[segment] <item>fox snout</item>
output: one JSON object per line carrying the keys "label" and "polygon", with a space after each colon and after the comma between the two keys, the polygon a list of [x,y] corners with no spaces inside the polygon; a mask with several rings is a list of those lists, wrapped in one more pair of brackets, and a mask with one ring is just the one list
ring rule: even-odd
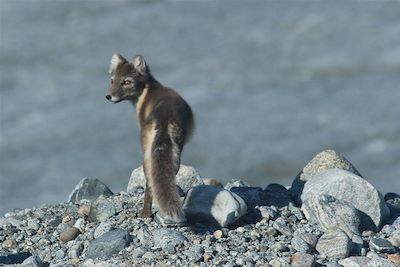
{"label": "fox snout", "polygon": [[114,96],[110,95],[112,94],[108,94],[104,97],[106,97],[106,99],[114,103],[117,103],[121,101],[121,98]]}

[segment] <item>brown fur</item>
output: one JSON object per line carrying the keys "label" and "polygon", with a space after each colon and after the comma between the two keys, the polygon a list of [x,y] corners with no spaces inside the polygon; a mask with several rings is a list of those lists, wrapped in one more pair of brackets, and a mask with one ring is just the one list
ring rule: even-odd
{"label": "brown fur", "polygon": [[[181,203],[176,189],[175,178],[180,166],[180,158],[183,147],[193,129],[193,115],[190,107],[174,90],[166,88],[153,78],[142,56],[136,56],[131,63],[118,54],[114,54],[111,63],[110,70],[113,81],[109,93],[106,98],[114,102],[119,102],[123,100],[131,100],[136,106],[136,113],[140,128],[144,170],[146,178],[146,185],[143,208],[140,216],[150,217],[153,196],[162,214],[176,221],[182,220]],[[126,81],[133,81],[127,85]]]}

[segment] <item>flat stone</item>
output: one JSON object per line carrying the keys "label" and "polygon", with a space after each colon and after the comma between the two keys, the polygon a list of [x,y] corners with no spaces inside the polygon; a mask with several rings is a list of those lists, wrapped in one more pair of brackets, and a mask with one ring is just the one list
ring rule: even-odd
{"label": "flat stone", "polygon": [[356,175],[361,176],[359,172],[355,168],[347,159],[335,151],[333,150],[324,150],[315,156],[303,169],[296,177],[293,182],[290,191],[292,199],[299,206],[301,205],[301,201],[300,197],[304,188],[304,184],[315,176],[320,174],[325,171],[331,169],[340,169],[348,171],[353,173]]}
{"label": "flat stone", "polygon": [[101,195],[108,196],[112,196],[113,192],[103,183],[97,179],[93,178],[84,178],[76,185],[75,189],[71,192],[69,196],[68,201],[69,202],[77,203],[84,199],[91,201],[97,198]]}
{"label": "flat stone", "polygon": [[352,256],[347,258],[339,260],[339,264],[340,264],[344,267],[362,267],[366,266],[369,261],[371,261],[371,259],[367,257],[363,256]]}
{"label": "flat stone", "polygon": [[293,230],[288,226],[287,225],[285,221],[282,217],[280,217],[274,221],[273,226],[276,230],[286,236],[292,236],[293,234]]}
{"label": "flat stone", "polygon": [[389,253],[389,254],[397,252],[396,251],[396,249],[387,239],[381,238],[372,237],[370,240],[369,245],[371,249],[372,250],[376,252],[385,253]]}
{"label": "flat stone", "polygon": [[309,196],[303,203],[302,208],[306,218],[311,222],[316,223],[320,226],[323,231],[327,230],[342,229],[350,238],[354,235],[360,235],[359,229],[360,223],[360,215],[357,209],[353,206],[347,202],[341,201],[330,195],[323,194],[319,195]]}
{"label": "flat stone", "polygon": [[312,252],[317,242],[317,237],[314,235],[310,233],[306,233],[302,230],[301,229],[297,229],[294,233],[291,242],[292,248],[299,252],[308,253]]}
{"label": "flat stone", "polygon": [[330,169],[314,177],[306,183],[301,196],[302,201],[305,202],[308,198],[315,197],[319,195],[330,195],[343,202],[346,202],[360,211],[361,221],[361,230],[375,230],[380,229],[389,216],[389,210],[384,201],[382,196],[370,183],[359,176],[347,171],[338,169]]}
{"label": "flat stone", "polygon": [[18,245],[18,244],[15,239],[5,239],[7,240],[3,241],[2,246],[4,249],[11,250],[17,247]]}
{"label": "flat stone", "polygon": [[349,255],[351,247],[351,241],[346,234],[346,233],[339,229],[335,230],[324,233],[319,239],[316,245],[316,250],[322,255],[328,257],[339,259],[345,258]]}
{"label": "flat stone", "polygon": [[207,185],[200,185],[192,188],[188,192],[183,205],[183,210],[188,221],[192,223],[201,223],[207,225],[213,225],[222,227],[226,227],[236,221],[247,212],[247,206],[244,200],[234,193],[218,187]]}
{"label": "flat stone", "polygon": [[110,231],[95,239],[90,242],[88,249],[86,253],[86,258],[90,258],[93,259],[98,258],[102,258],[106,259],[117,253],[129,245],[132,239],[128,231],[120,229],[116,229]]}
{"label": "flat stone", "polygon": [[[175,178],[176,183],[185,193],[192,187],[199,185],[203,185],[204,183],[202,179],[199,174],[193,167],[184,165],[180,165],[180,168]],[[145,188],[146,180],[143,169],[143,165],[133,170],[127,187],[127,192],[133,192],[136,187],[140,187]]]}
{"label": "flat stone", "polygon": [[169,229],[163,228],[162,229],[158,229],[154,232],[153,239],[154,237],[154,242],[156,245],[161,247],[161,249],[168,253],[172,253],[170,254],[176,253],[177,247],[182,246],[187,239],[184,235],[177,231]]}
{"label": "flat stone", "polygon": [[291,256],[291,266],[294,267],[311,267],[315,266],[316,262],[315,256],[305,253],[301,252],[297,252]]}
{"label": "flat stone", "polygon": [[92,222],[97,222],[97,221],[101,222],[105,221],[116,214],[116,209],[113,203],[110,199],[105,198],[101,195],[100,197],[93,201],[90,208],[90,211],[88,219]]}

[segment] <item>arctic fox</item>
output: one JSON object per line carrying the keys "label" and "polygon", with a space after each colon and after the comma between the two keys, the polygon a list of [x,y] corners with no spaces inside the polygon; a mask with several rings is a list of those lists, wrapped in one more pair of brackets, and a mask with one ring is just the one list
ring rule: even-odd
{"label": "arctic fox", "polygon": [[184,220],[179,196],[176,189],[175,178],[180,166],[180,159],[182,150],[192,131],[194,124],[192,110],[185,100],[175,91],[165,87],[152,76],[143,56],[137,55],[130,62],[118,54],[113,54],[109,70],[111,77],[111,87],[105,99],[115,103],[125,100],[131,101],[136,107],[136,114],[140,129],[144,171],[146,179],[146,184],[143,208],[140,213],[140,217],[152,217],[151,209],[153,196],[158,205],[161,215],[176,222]]}

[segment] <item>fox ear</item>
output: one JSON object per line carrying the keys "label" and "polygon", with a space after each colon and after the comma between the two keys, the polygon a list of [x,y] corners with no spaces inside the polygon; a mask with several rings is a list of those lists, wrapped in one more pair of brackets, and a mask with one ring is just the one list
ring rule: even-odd
{"label": "fox ear", "polygon": [[133,66],[138,73],[142,75],[144,75],[148,73],[149,71],[149,69],[145,61],[143,56],[141,55],[137,55],[133,58],[132,62]]}
{"label": "fox ear", "polygon": [[112,56],[109,69],[109,73],[112,74],[114,73],[118,65],[122,63],[126,62],[126,59],[119,54],[118,53],[114,53]]}

